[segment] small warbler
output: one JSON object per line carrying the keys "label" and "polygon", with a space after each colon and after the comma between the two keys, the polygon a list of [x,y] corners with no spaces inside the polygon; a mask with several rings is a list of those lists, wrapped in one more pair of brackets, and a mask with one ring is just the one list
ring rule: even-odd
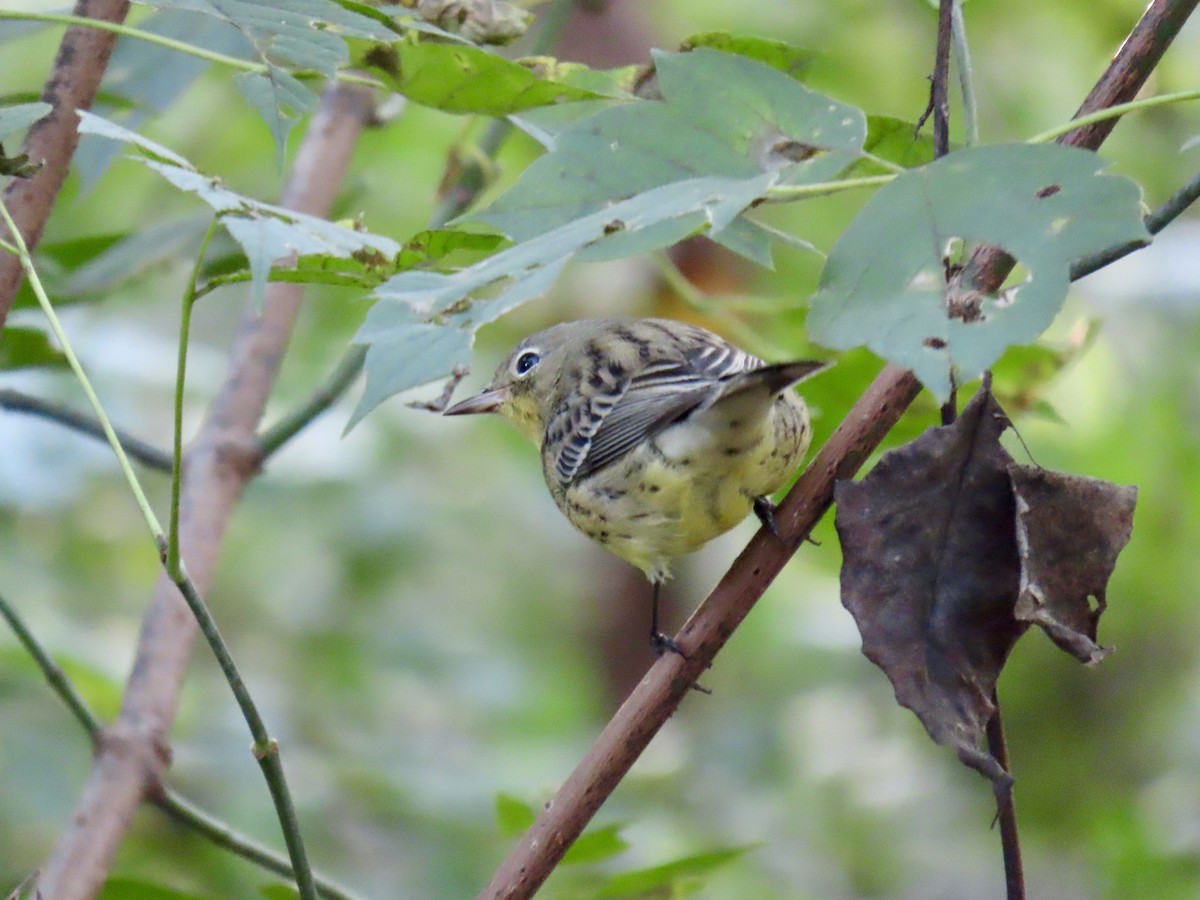
{"label": "small warbler", "polygon": [[582,320],[554,326],[525,338],[500,366],[485,390],[445,410],[445,415],[499,412],[540,448],[544,478],[557,505],[576,528],[643,571],[653,585],[651,644],[657,652],[678,647],[658,629],[658,588],[669,576],[671,562],[734,527],[753,509],[768,528],[775,532],[770,495],[782,486],[800,463],[810,443],[811,429],[806,404],[790,387],[827,366],[826,362],[802,361],[767,364],[704,328],[669,320],[612,317]]}

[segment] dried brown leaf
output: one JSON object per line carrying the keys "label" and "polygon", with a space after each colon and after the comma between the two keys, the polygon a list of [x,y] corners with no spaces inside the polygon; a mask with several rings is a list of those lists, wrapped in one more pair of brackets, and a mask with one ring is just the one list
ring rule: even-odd
{"label": "dried brown leaf", "polygon": [[863,652],[890,677],[899,702],[914,711],[934,740],[954,748],[962,761],[998,783],[1010,780],[998,761],[978,748],[993,710],[993,688],[1010,650],[1027,625],[1014,619],[1013,610],[1020,583],[1012,492],[1008,472],[1012,459],[997,440],[1010,423],[989,392],[980,390],[953,425],[932,428],[912,443],[886,454],[860,483],[838,483],[836,524],[843,550],[842,599],[863,635]]}
{"label": "dried brown leaf", "polygon": [[1021,564],[1020,593],[1014,610],[1018,620],[1038,624],[1056,644],[1084,663],[1097,664],[1110,650],[1096,644],[1098,621],[1106,606],[1106,588],[1118,555],[1130,538],[1137,489],[1090,478],[1045,470],[1037,467],[1014,464],[1009,467],[1016,503],[1016,531]]}

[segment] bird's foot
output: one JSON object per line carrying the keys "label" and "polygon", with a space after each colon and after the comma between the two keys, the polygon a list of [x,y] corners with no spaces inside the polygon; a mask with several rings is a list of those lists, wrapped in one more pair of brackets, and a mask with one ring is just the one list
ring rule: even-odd
{"label": "bird's foot", "polygon": [[776,506],[770,498],[763,496],[753,498],[753,511],[765,529],[776,538],[780,540],[780,533],[774,515]]}
{"label": "bird's foot", "polygon": [[688,658],[672,637],[656,630],[651,632],[650,639],[650,645],[653,652],[656,657],[662,656],[667,651],[675,653],[685,660]]}

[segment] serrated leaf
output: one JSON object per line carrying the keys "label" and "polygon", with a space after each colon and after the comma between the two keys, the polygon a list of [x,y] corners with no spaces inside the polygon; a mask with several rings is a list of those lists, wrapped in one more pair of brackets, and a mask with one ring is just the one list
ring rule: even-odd
{"label": "serrated leaf", "polygon": [[[952,153],[925,167],[902,174],[876,193],[833,247],[812,302],[808,325],[814,341],[842,350],[865,344],[882,357],[913,371],[941,402],[948,397],[952,384],[973,380],[1011,345],[1030,342],[1050,325],[1067,295],[1070,264],[1084,255],[1129,242],[1150,240],[1141,216],[1140,191],[1132,180],[1102,173],[1107,164],[1090,152],[1060,146],[1020,144],[973,148]],[[984,295],[948,276],[946,254],[954,241],[999,245],[1030,272],[1025,283],[996,295]]]}
{"label": "serrated leaf", "polygon": [[433,229],[420,232],[405,242],[397,261],[398,268],[404,269],[441,262],[456,253],[483,254],[492,252],[506,240],[502,235],[488,233],[468,232],[455,229]]}
{"label": "serrated leaf", "polygon": [[[704,228],[723,229],[773,181],[773,172],[754,179],[703,178],[655,189],[576,220],[528,242],[519,243],[467,269],[448,274],[416,271],[395,276],[375,290],[376,301],[354,341],[368,345],[365,390],[348,428],[388,397],[445,375],[468,363],[475,331],[516,306],[545,293],[570,258],[585,249],[620,237],[626,249],[634,248],[637,236],[644,231],[659,239],[663,225],[675,232],[693,233]],[[504,285],[493,298],[475,298],[478,292],[497,285]]]}
{"label": "serrated leaf", "polygon": [[242,94],[268,125],[276,144],[277,157],[282,160],[287,134],[296,117],[315,107],[316,96],[308,86],[294,77],[291,71],[311,71],[329,79],[350,59],[345,37],[385,40],[394,39],[395,33],[373,17],[364,16],[332,0],[289,0],[285,3],[274,0],[146,0],[150,5],[205,14],[230,24],[248,39],[259,61],[267,67],[266,73],[240,73],[235,80]]}
{"label": "serrated leaf", "polygon": [[[515,185],[482,213],[471,216],[499,228],[515,240],[527,240],[594,211],[652,189],[705,176],[754,179],[771,172],[773,183],[799,184],[830,179],[857,159],[867,129],[861,112],[808,89],[777,70],[750,59],[701,48],[688,53],[654,53],[662,100],[637,100],[613,106],[563,128],[553,136],[553,150],[527,168]],[[743,231],[731,234],[730,248],[740,252],[750,248],[754,259],[762,260],[762,236]],[[678,232],[665,228],[658,247],[678,238]],[[719,242],[723,238],[715,228],[710,234]]]}
{"label": "serrated leaf", "polygon": [[234,76],[234,84],[247,102],[261,117],[274,138],[277,165],[283,166],[287,138],[291,129],[301,116],[311,111],[316,106],[317,97],[305,84],[279,67],[269,66],[266,73],[242,72]]}
{"label": "serrated leaf", "polygon": [[224,186],[216,179],[198,172],[186,159],[157,144],[90,113],[80,111],[80,131],[132,143],[151,154],[151,158],[139,158],[140,162],[158,173],[179,189],[196,195],[218,213],[222,226],[243,249],[251,271],[254,296],[260,300],[273,264],[294,255],[323,255],[337,257],[350,257],[357,253],[376,252],[392,259],[401,247],[391,239],[357,230],[240,195]]}
{"label": "serrated leaf", "polygon": [[[147,41],[118,41],[105,73],[104,90],[92,110],[135,132],[155,113],[162,113],[198,78],[212,65],[210,61]],[[138,24],[139,29],[203,49],[241,58],[252,58],[253,48],[246,36],[227,21],[187,10],[165,9],[153,13]],[[119,146],[106,141],[83,140],[71,162],[80,176],[82,193],[90,192],[119,151]]]}
{"label": "serrated leaf", "polygon": [[452,113],[469,113],[502,116],[545,105],[597,98],[601,94],[575,85],[543,78],[532,67],[524,66],[472,45],[419,40],[414,35],[388,46],[376,45],[363,56],[361,63],[381,75],[388,85],[414,102]]}
{"label": "serrated leaf", "polygon": [[496,795],[495,802],[497,823],[501,834],[506,837],[514,837],[523,833],[536,821],[536,813],[531,806],[515,796],[501,792]]}
{"label": "serrated leaf", "polygon": [[62,368],[68,365],[66,357],[54,345],[47,334],[35,328],[22,326],[6,325],[0,333],[0,370],[9,370],[31,368]]}
{"label": "serrated leaf", "polygon": [[682,880],[706,875],[738,859],[755,847],[743,847],[719,849],[690,856],[661,865],[617,874],[610,877],[605,885],[592,896],[598,898],[639,897],[671,887]]}
{"label": "serrated leaf", "polygon": [[817,52],[793,46],[785,42],[745,35],[735,35],[721,30],[693,34],[681,41],[680,50],[687,51],[702,48],[747,57],[776,69],[794,78],[799,78],[809,69],[818,56]]}
{"label": "serrated leaf", "polygon": [[[867,117],[868,133],[863,149],[874,156],[905,168],[913,168],[931,163],[935,158],[935,150],[932,138],[923,132],[918,134],[915,124],[893,117],[872,115]],[[862,159],[844,173],[844,178],[888,174],[892,171],[870,159]]]}

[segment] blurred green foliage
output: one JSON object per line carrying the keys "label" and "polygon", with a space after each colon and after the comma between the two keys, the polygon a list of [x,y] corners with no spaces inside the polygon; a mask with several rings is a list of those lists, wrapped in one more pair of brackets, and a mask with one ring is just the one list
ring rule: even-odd
{"label": "blurred green foliage", "polygon": [[[274,460],[246,494],[229,531],[209,602],[280,742],[316,867],[368,897],[461,898],[479,890],[514,839],[495,814],[500,794],[536,809],[551,796],[646,666],[644,585],[566,525],[545,492],[535,454],[500,422],[445,421],[392,400],[342,439],[349,402],[318,421]],[[1118,650],[1096,670],[1082,669],[1036,633],[1021,641],[1001,682],[1031,896],[1060,898],[1195,897],[1200,888],[1200,607],[1194,602],[1200,530],[1200,279],[1193,252],[1105,270],[1081,283],[1040,350],[1016,352],[1001,363],[1000,394],[1037,462],[1141,487],[1134,534],[1112,581],[1100,639]],[[690,696],[598,816],[627,850],[552,878],[545,896],[593,896],[611,873],[650,872],[725,849],[736,855],[704,874],[701,896],[717,898],[1000,897],[1002,874],[990,788],[928,740],[914,716],[895,706],[887,680],[858,653],[858,637],[837,596],[837,540],[826,520],[739,630],[704,681],[714,696]],[[106,449],[44,423],[0,412],[0,587],[104,717],[112,717],[159,561]],[[870,113],[913,121],[925,106],[933,47],[934,15],[925,2],[806,4],[666,0],[611,5],[668,50],[692,33],[727,29],[817,50],[804,82]],[[1143,7],[1127,0],[975,2],[967,5],[985,141],[1017,140],[1069,117]],[[807,355],[803,315],[822,263],[816,254],[777,247],[774,273],[724,258],[692,275],[715,291],[754,295],[701,314],[661,290],[648,260],[581,265],[567,271],[551,296],[515,311],[480,336],[475,373],[486,373],[517,336],[557,320],[613,311],[699,318],[762,353]],[[12,889],[48,855],[90,766],[90,745],[6,632],[0,639],[0,893]],[[179,297],[192,260],[186,247],[101,299],[64,310],[64,321],[116,422],[166,445]],[[222,818],[278,847],[278,826],[229,690],[205,650],[197,649],[174,735],[171,784]],[[426,227],[449,152],[483,125],[411,105],[398,119],[363,136],[339,211],[402,243]],[[281,184],[270,133],[221,71],[209,72],[143,129],[237,190],[273,202]],[[115,876],[179,894],[114,892],[113,896],[251,897],[280,880],[214,848],[146,806],[117,858]],[[196,213],[194,204],[140,166],[117,160],[87,191],[74,175],[45,236],[51,245],[145,231]],[[1195,107],[1172,107],[1127,118],[1103,150],[1157,204],[1195,170],[1196,155],[1178,149],[1197,129]],[[269,417],[288,410],[323,378],[360,324],[367,304],[360,293],[312,287]],[[224,352],[248,294],[243,285],[207,296],[196,310],[186,429],[192,431],[222,375]],[[805,386],[821,441],[881,365],[863,350]],[[867,196],[841,196],[761,211],[763,219],[828,249]],[[751,532],[748,524],[690,559],[673,586],[675,622],[705,595]],[[12,93],[39,93],[58,35],[45,29],[4,45],[0,77]],[[1193,27],[1176,44],[1154,78],[1157,92],[1194,87],[1200,77],[1200,36]],[[68,374],[5,373],[5,383],[78,402]],[[517,135],[502,148],[496,194],[538,153],[533,141]],[[1067,362],[1035,396],[1012,370],[1046,365],[1047,356]],[[908,438],[937,419],[925,397],[889,440]],[[152,501],[166,509],[166,479],[145,474]],[[11,321],[41,326],[33,309]]]}

